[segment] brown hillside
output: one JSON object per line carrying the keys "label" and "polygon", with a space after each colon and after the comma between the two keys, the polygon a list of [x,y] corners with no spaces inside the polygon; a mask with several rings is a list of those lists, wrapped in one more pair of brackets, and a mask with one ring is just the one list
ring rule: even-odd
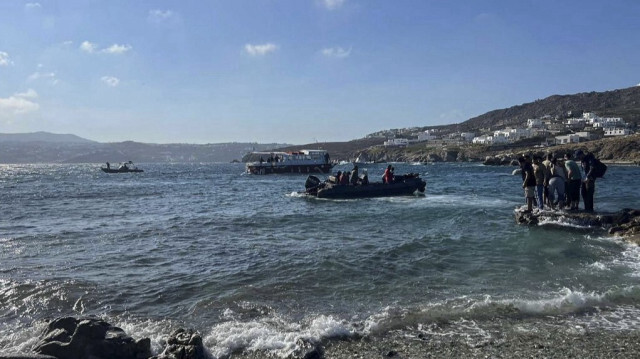
{"label": "brown hillside", "polygon": [[611,116],[622,117],[626,122],[636,124],[640,123],[640,85],[631,88],[602,92],[593,92],[570,95],[554,95],[541,100],[512,107],[505,109],[495,110],[477,117],[472,118],[460,124],[460,129],[472,131],[482,128],[489,128],[521,125],[525,121],[530,118],[540,118],[547,115],[565,117],[570,110],[575,114],[581,112],[594,112],[603,117]]}

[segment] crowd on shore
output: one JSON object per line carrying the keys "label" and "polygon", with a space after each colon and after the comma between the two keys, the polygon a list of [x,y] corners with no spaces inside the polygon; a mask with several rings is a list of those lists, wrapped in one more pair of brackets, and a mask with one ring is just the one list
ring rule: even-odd
{"label": "crowd on shore", "polygon": [[525,155],[518,158],[520,167],[527,207],[527,212],[532,212],[534,205],[537,209],[542,210],[546,207],[554,209],[578,211],[581,196],[585,212],[594,212],[594,199],[596,179],[601,177],[605,174],[607,167],[590,152],[586,153],[578,149],[574,154],[568,152],[558,156],[551,153],[547,154],[544,159],[539,155]]}

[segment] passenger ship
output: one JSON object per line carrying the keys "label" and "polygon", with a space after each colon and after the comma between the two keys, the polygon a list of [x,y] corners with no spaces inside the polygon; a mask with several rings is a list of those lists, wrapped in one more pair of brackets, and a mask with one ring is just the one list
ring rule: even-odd
{"label": "passenger ship", "polygon": [[324,150],[313,150],[303,149],[296,152],[251,152],[248,156],[246,167],[246,172],[252,174],[273,174],[296,173],[329,173],[333,166],[331,162],[328,152]]}

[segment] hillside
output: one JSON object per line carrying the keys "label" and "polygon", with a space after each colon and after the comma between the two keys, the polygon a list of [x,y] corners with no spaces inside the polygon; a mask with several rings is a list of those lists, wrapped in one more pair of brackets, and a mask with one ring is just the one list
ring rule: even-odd
{"label": "hillside", "polygon": [[233,160],[239,160],[245,153],[255,150],[267,150],[287,145],[283,144],[231,143],[207,144],[200,145],[192,144],[149,144],[130,141],[110,143],[101,143],[92,141],[73,135],[61,135],[42,132],[19,134],[0,134],[0,163],[101,163],[109,161],[115,163],[131,160],[137,163],[168,162],[229,162]]}
{"label": "hillside", "polygon": [[70,143],[81,144],[98,143],[72,134],[57,134],[40,131],[41,132],[25,133],[14,133],[12,134],[0,133],[0,143],[4,142],[19,143],[35,142],[58,143]]}
{"label": "hillside", "polygon": [[640,85],[631,88],[601,92],[592,92],[569,95],[554,95],[541,100],[504,109],[495,110],[470,119],[460,124],[460,130],[467,131],[477,131],[482,128],[502,128],[506,126],[515,126],[520,125],[528,119],[533,118],[540,118],[547,115],[554,117],[565,118],[570,111],[575,115],[584,112],[594,112],[603,117],[622,117],[625,122],[637,125],[640,121]]}

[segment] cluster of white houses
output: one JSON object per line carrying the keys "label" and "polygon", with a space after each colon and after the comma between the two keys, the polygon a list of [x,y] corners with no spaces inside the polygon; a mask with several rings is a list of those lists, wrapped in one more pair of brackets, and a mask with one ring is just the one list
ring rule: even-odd
{"label": "cluster of white houses", "polygon": [[[460,132],[443,134],[437,129],[431,129],[418,134],[417,139],[397,138],[390,139],[384,142],[384,146],[407,146],[411,143],[418,142],[463,143],[469,143],[489,145],[509,144],[524,139],[536,137],[545,137],[547,145],[573,143],[597,139],[603,136],[621,136],[633,134],[621,117],[603,118],[589,112],[584,114],[579,118],[569,118],[559,124],[548,115],[540,119],[528,119],[525,128],[507,128],[485,133],[479,136],[471,132]],[[573,132],[569,134],[547,137],[551,135],[563,133]]]}

